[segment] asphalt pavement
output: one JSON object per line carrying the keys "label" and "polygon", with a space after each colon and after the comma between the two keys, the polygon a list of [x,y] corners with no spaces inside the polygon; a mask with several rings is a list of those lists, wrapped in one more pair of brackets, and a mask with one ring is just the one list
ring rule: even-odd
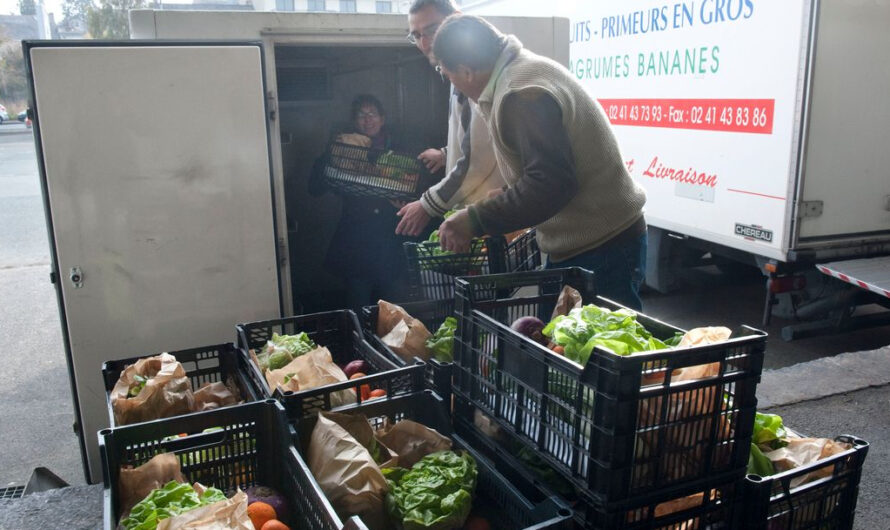
{"label": "asphalt pavement", "polygon": [[[55,293],[49,278],[49,249],[31,131],[20,124],[0,125],[0,248],[0,367],[0,486],[25,482],[34,467],[45,466],[73,485],[84,484],[78,441],[72,430],[73,408]],[[890,528],[890,504],[882,501],[889,491],[890,453],[886,440],[890,439],[890,365],[879,362],[890,357],[890,350],[875,351],[890,344],[890,326],[787,343],[778,338],[780,327],[789,323],[776,318],[770,327],[763,382],[758,395],[771,412],[779,412],[790,426],[808,434],[831,437],[840,434],[854,434],[871,442],[861,489],[856,529]],[[683,291],[669,295],[648,292],[644,298],[646,313],[683,327],[748,324],[759,328],[763,299],[763,279],[755,272],[731,277],[706,269],[691,271]],[[32,525],[19,526],[7,503],[0,503],[0,528],[51,528],[37,517]],[[97,495],[96,488],[82,488],[83,495]],[[829,365],[819,359],[836,359]],[[789,387],[801,392],[787,392]]]}

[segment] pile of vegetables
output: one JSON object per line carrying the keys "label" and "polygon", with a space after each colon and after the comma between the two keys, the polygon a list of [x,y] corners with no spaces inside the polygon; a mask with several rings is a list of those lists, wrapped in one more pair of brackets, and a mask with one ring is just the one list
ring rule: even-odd
{"label": "pile of vegetables", "polygon": [[193,509],[220,501],[227,500],[225,494],[218,489],[209,487],[200,496],[190,484],[170,481],[161,488],[153,490],[148,496],[134,506],[129,515],[120,522],[121,527],[127,530],[152,530],[156,528],[160,520],[172,517]]}
{"label": "pile of vegetables", "polygon": [[426,339],[425,346],[431,357],[441,362],[453,362],[453,350],[454,336],[457,326],[457,322],[456,318],[451,316],[446,318],[436,332]]}
{"label": "pile of vegetables", "polygon": [[318,347],[309,337],[307,333],[303,332],[295,335],[280,335],[274,332],[271,339],[257,355],[258,362],[262,371],[279,369],[287,365],[295,358],[314,350]]}
{"label": "pile of vegetables", "polygon": [[248,508],[247,513],[256,530],[290,530],[282,521],[289,519],[289,511],[285,498],[274,489],[263,486],[254,486],[244,491],[247,495]]}
{"label": "pile of vegetables", "polygon": [[441,451],[426,456],[408,469],[395,467],[382,470],[389,486],[389,491],[386,497],[386,509],[392,519],[401,522],[401,527],[405,529],[444,530],[462,527],[470,513],[472,506],[472,499],[478,473],[475,460],[468,453],[458,454],[452,451]]}
{"label": "pile of vegetables", "polygon": [[639,323],[635,312],[624,309],[613,311],[591,304],[578,308],[574,308],[566,315],[557,316],[540,331],[554,345],[554,349],[568,358],[582,365],[587,362],[595,346],[604,347],[619,355],[628,355],[639,352],[665,349],[676,345],[682,337],[682,333],[664,342],[655,337]]}
{"label": "pile of vegetables", "polygon": [[380,175],[385,178],[401,181],[407,181],[416,180],[417,176],[417,172],[411,172],[410,169],[417,166],[417,161],[415,158],[398,154],[390,150],[381,154],[376,160]]}
{"label": "pile of vegetables", "polygon": [[756,474],[763,477],[772,475],[776,472],[772,461],[763,454],[787,445],[787,434],[780,416],[756,412],[748,464],[747,473]]}

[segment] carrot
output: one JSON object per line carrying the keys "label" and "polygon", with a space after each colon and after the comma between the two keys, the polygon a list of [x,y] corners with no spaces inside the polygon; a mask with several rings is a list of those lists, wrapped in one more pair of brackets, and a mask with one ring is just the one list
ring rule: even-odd
{"label": "carrot", "polygon": [[382,389],[376,389],[369,392],[369,398],[373,399],[374,398],[385,397],[386,395],[386,391]]}
{"label": "carrot", "polygon": [[349,376],[349,380],[352,380],[364,377],[366,377],[366,374],[361,372],[355,372],[350,378]]}
{"label": "carrot", "polygon": [[361,385],[360,389],[360,393],[362,401],[364,401],[370,399],[371,389],[369,385],[365,384],[366,385]]}
{"label": "carrot", "polygon": [[562,355],[565,355],[565,350],[563,346],[558,345],[554,345],[552,349],[555,353]]}

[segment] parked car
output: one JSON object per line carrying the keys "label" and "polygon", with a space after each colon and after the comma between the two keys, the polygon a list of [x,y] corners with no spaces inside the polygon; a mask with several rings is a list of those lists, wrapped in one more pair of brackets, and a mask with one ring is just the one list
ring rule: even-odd
{"label": "parked car", "polygon": [[9,120],[9,116],[4,105],[0,105],[0,123],[1,125],[4,121]]}
{"label": "parked car", "polygon": [[21,122],[25,122],[27,118],[27,110],[22,110],[17,116],[17,120]]}

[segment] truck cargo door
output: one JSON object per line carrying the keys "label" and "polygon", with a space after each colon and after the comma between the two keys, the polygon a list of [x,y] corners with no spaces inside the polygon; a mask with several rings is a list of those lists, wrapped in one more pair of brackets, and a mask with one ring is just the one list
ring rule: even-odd
{"label": "truck cargo door", "polygon": [[101,375],[103,361],[233,341],[235,323],[279,317],[282,307],[270,169],[262,54],[260,43],[182,44],[166,42],[25,42],[24,51],[31,83],[35,138],[45,201],[53,267],[87,481],[102,479],[96,432],[108,425],[105,389]]}

